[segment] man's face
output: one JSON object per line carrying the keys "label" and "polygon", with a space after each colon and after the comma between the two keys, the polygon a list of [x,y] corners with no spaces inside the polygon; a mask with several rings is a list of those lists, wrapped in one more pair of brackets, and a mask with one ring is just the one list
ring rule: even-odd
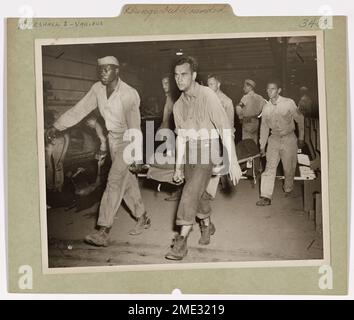
{"label": "man's face", "polygon": [[192,72],[190,65],[187,63],[185,63],[181,65],[177,65],[175,68],[175,77],[176,83],[180,91],[185,91],[189,90],[196,78],[196,72]]}
{"label": "man's face", "polygon": [[106,85],[117,79],[119,72],[119,70],[117,66],[113,65],[100,65],[98,68],[98,74],[99,78],[103,85]]}
{"label": "man's face", "polygon": [[217,92],[219,90],[220,84],[218,80],[217,80],[213,77],[208,79],[208,87],[214,91],[215,92]]}
{"label": "man's face", "polygon": [[281,90],[282,89],[277,87],[279,86],[275,85],[277,84],[269,83],[267,87],[267,92],[268,96],[270,99],[275,98],[280,94]]}
{"label": "man's face", "polygon": [[162,81],[162,86],[165,93],[169,93],[170,91],[170,83],[168,78],[163,78]]}
{"label": "man's face", "polygon": [[301,88],[300,91],[300,96],[303,96],[307,94],[308,92],[308,90],[304,88]]}
{"label": "man's face", "polygon": [[248,85],[250,84],[244,83],[243,90],[246,95],[248,93],[252,90],[252,86]]}

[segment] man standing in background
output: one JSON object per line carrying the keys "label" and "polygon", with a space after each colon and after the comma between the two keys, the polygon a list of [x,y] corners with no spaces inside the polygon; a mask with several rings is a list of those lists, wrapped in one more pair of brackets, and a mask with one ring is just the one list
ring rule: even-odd
{"label": "man standing in background", "polygon": [[[171,86],[170,77],[167,75],[162,77],[162,87],[166,97],[166,99],[163,111],[163,117],[162,122],[159,129],[168,129],[173,130],[175,129],[173,117],[173,106],[175,101],[173,99],[171,90],[172,90]],[[182,191],[179,186],[179,189],[175,191],[169,196],[164,199],[166,201],[177,201],[180,199]],[[166,143],[167,151],[167,152],[171,152],[173,147],[169,144],[167,144],[169,140],[167,139]],[[173,148],[175,148],[174,144]]]}
{"label": "man standing in background", "polygon": [[220,88],[221,84],[221,81],[219,77],[215,75],[211,74],[212,75],[208,75],[208,79],[207,81],[208,87],[212,89],[217,95],[220,100],[225,111],[229,119],[231,128],[234,128],[234,116],[235,112],[232,100],[226,95],[224,94]]}
{"label": "man standing in background", "polygon": [[305,116],[311,116],[312,110],[312,100],[309,95],[309,91],[307,87],[304,86],[299,89],[300,95],[300,99],[298,103],[298,108],[301,113]]}
{"label": "man standing in background", "polygon": [[[258,206],[265,206],[270,205],[273,192],[277,168],[280,160],[282,161],[285,179],[283,188],[286,196],[290,195],[293,189],[294,177],[297,164],[297,150],[303,146],[304,132],[304,119],[302,115],[299,111],[295,103],[292,99],[280,96],[281,90],[281,85],[276,81],[272,81],[268,83],[267,92],[270,99],[268,103],[263,107],[260,135],[260,141],[261,155],[265,155],[265,148],[267,144],[266,160],[267,160],[265,171],[262,173],[261,182],[261,199],[255,204]],[[295,125],[294,120],[298,124],[299,136],[298,140],[295,134]]]}
{"label": "man standing in background", "polygon": [[[216,75],[212,74],[208,75],[208,79],[207,81],[208,87],[212,89],[216,94],[220,100],[221,103],[226,113],[230,123],[230,128],[234,131],[234,120],[235,112],[232,100],[222,92],[220,88],[221,84],[221,79]],[[211,198],[215,198],[220,180],[221,176],[217,174],[216,176],[212,176],[208,185],[206,191]]]}
{"label": "man standing in background", "polygon": [[258,117],[262,110],[266,102],[263,97],[255,93],[255,89],[256,85],[255,81],[248,79],[247,78],[244,82],[243,90],[245,94],[242,98],[240,102],[236,107],[236,112],[242,124],[242,140],[248,139],[252,139],[258,145],[258,137],[259,121]]}

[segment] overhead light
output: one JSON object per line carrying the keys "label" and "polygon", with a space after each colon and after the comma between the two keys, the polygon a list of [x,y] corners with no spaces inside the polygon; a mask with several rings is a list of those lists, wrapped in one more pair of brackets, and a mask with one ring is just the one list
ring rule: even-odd
{"label": "overhead light", "polygon": [[176,52],[177,57],[178,56],[182,56],[183,54],[183,52],[181,48],[180,50]]}

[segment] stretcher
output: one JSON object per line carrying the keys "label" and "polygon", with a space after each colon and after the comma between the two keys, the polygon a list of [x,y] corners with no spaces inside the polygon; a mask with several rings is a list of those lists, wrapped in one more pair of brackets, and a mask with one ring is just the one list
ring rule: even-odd
{"label": "stretcher", "polygon": [[[243,175],[242,174],[242,179],[249,179],[251,176],[254,186],[257,182],[257,175],[260,170],[260,157],[259,148],[252,139],[247,139],[239,142],[236,146],[236,152],[238,159],[238,163],[240,164]],[[145,170],[136,173],[138,177],[143,178],[150,179],[154,180],[158,182],[157,190],[160,191],[162,183],[166,183],[174,185],[180,185],[173,181],[173,177],[175,168],[175,164],[152,164],[144,166]],[[222,175],[219,173],[223,171],[221,166],[216,166],[213,171],[213,176]]]}

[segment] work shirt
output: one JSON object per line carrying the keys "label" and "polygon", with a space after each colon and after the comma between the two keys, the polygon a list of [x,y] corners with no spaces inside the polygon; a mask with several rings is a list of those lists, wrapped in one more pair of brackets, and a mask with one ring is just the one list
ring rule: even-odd
{"label": "work shirt", "polygon": [[260,114],[262,110],[264,105],[266,104],[266,100],[261,96],[257,94],[253,91],[250,91],[242,97],[238,107],[236,109],[238,115],[241,120],[245,117],[256,117]]}
{"label": "work shirt", "polygon": [[165,105],[163,111],[163,117],[162,121],[161,128],[170,128],[171,114],[172,116],[174,102],[170,94],[166,94],[166,100]]}
{"label": "work shirt", "polygon": [[234,131],[231,127],[230,122],[220,100],[214,91],[207,87],[195,83],[194,86],[188,95],[183,92],[179,98],[175,103],[173,108],[173,112],[176,128],[176,134],[183,137],[183,130],[193,129],[197,131],[204,129],[209,134],[207,136],[200,134],[191,139],[201,140],[218,138],[219,137],[211,134],[212,129],[217,129],[221,135],[224,129],[230,129],[232,136]]}
{"label": "work shirt", "polygon": [[260,148],[263,149],[265,148],[268,138],[270,128],[272,135],[285,136],[289,134],[294,132],[295,128],[294,120],[298,124],[299,136],[299,140],[304,140],[304,120],[303,116],[299,111],[295,103],[292,99],[279,96],[277,100],[274,105],[270,100],[263,108],[261,125],[260,134]]}
{"label": "work shirt", "polygon": [[100,82],[96,82],[82,99],[73,107],[60,116],[58,120],[54,124],[55,128],[61,131],[66,129],[76,124],[96,108],[98,107],[101,114],[104,119],[107,130],[116,133],[124,134],[127,129],[135,128],[140,130],[140,125],[141,121],[139,108],[140,102],[139,96],[136,90],[121,80],[120,78],[116,87],[108,99],[107,100],[106,88],[107,87]]}
{"label": "work shirt", "polygon": [[224,109],[228,117],[230,122],[231,128],[234,128],[234,108],[232,100],[227,96],[220,90],[219,89],[216,93],[221,102]]}

